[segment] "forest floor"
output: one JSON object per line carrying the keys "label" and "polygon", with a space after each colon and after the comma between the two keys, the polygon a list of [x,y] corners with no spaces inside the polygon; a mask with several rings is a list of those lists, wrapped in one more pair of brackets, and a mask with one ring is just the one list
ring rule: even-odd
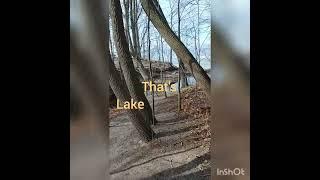
{"label": "forest floor", "polygon": [[[211,138],[209,123],[210,106],[207,102],[203,91],[192,86],[183,90],[182,97],[182,109],[178,114],[177,109],[177,94],[168,94],[167,99],[163,95],[155,96],[155,111],[156,117],[159,123],[153,127],[157,137],[149,143],[143,143],[140,139],[135,129],[124,112],[120,110],[114,109],[110,109],[110,116],[111,120],[109,125],[110,129],[109,153],[110,157],[110,168],[111,179],[205,179],[210,179],[210,144]],[[147,96],[149,100],[152,96]]]}

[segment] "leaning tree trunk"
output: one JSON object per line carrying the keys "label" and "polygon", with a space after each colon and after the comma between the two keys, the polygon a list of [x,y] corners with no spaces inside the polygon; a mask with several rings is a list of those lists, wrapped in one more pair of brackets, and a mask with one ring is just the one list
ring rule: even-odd
{"label": "leaning tree trunk", "polygon": [[161,17],[165,18],[165,16],[159,3],[159,0],[151,0],[159,13]]}
{"label": "leaning tree trunk", "polygon": [[143,87],[141,83],[138,78],[137,72],[134,67],[132,59],[126,39],[123,25],[122,14],[120,2],[117,0],[111,0],[111,6],[110,11],[112,19],[113,27],[113,33],[114,39],[116,43],[116,48],[120,64],[122,68],[123,74],[131,96],[135,101],[143,101],[145,106],[146,107],[142,110],[145,117],[148,122],[152,122],[153,117],[151,108],[149,103],[143,92]]}
{"label": "leaning tree trunk", "polygon": [[210,95],[210,86],[211,84],[209,76],[207,74],[184,44],[181,41],[178,37],[172,30],[168,24],[165,18],[160,15],[155,6],[153,3],[149,3],[149,0],[140,0],[140,1],[145,12],[148,16],[153,24],[167,43],[181,60],[188,72],[192,73],[195,79],[199,84],[205,91],[208,96]]}
{"label": "leaning tree trunk", "polygon": [[[128,87],[127,89],[125,82],[120,79],[120,75],[111,59],[110,53],[108,51],[107,53],[107,58],[109,62],[109,74],[110,72],[109,79],[109,83],[113,91],[117,98],[118,99],[122,101],[130,101],[131,98],[129,92]],[[154,133],[150,126],[150,123],[145,120],[140,111],[129,109],[131,110],[127,110],[129,118],[132,123],[137,130],[139,135],[141,136],[142,140],[146,141],[146,142],[151,140],[154,135]]]}

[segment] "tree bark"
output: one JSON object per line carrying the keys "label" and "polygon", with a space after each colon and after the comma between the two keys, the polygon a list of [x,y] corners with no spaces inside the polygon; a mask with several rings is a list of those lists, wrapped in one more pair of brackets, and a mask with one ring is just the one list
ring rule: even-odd
{"label": "tree bark", "polygon": [[[113,46],[112,39],[109,31],[109,48],[111,53],[111,57],[114,58],[115,56],[113,49]],[[109,18],[108,20],[110,20]],[[109,22],[110,24],[110,21]]]}
{"label": "tree bark", "polygon": [[[150,77],[151,82],[153,82],[152,66],[151,61],[151,48],[150,50],[151,46],[150,33],[150,20],[148,17],[147,25],[148,41],[148,53],[149,67]],[[153,90],[151,91],[152,95],[152,109],[153,117],[152,121],[154,124],[155,120],[155,116],[154,113],[155,115],[154,99],[154,92]]]}
{"label": "tree bark", "polygon": [[122,13],[120,3],[118,0],[111,0],[111,6],[110,11],[112,19],[113,25],[113,33],[114,39],[116,43],[116,48],[120,64],[123,72],[124,78],[130,93],[131,97],[136,101],[143,101],[145,106],[143,110],[143,114],[148,122],[152,122],[153,117],[151,108],[149,102],[144,94],[143,87],[141,83],[138,78],[137,72],[135,71],[131,55],[129,49],[128,44],[125,38],[125,36],[122,17]]}
{"label": "tree bark", "polygon": [[192,73],[195,79],[204,90],[208,97],[210,94],[210,86],[211,84],[210,79],[206,72],[204,70],[199,64],[192,54],[172,30],[165,19],[163,18],[157,10],[153,3],[147,3],[150,1],[146,0],[140,0],[141,3],[144,10],[157,30],[158,30],[162,37],[166,40],[167,44],[171,47],[176,54],[181,60],[188,72]]}
{"label": "tree bark", "polygon": [[129,48],[132,53],[134,51],[132,42],[131,37],[129,30],[130,23],[129,22],[129,1],[131,0],[123,0],[124,8],[124,23],[125,35],[129,44]]}
{"label": "tree bark", "polygon": [[[125,82],[120,79],[120,75],[111,59],[110,53],[108,51],[107,53],[107,58],[109,61],[109,74],[110,72],[109,79],[109,83],[111,87],[117,98],[118,99],[122,101],[130,101],[131,98],[129,92],[128,87],[127,89]],[[140,111],[134,110],[130,109],[132,110],[127,110],[129,118],[132,123],[137,130],[142,140],[146,142],[151,140],[154,135],[154,133],[150,126],[150,123],[144,119],[144,118]]]}

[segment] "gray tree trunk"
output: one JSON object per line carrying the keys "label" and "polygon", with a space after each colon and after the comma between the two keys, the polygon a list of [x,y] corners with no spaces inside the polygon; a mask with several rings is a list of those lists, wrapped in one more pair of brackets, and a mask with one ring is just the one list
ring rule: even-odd
{"label": "gray tree trunk", "polygon": [[[183,63],[182,63],[180,58],[178,58],[179,64],[179,75],[181,76],[179,76],[181,83],[181,88],[185,88],[187,85],[187,80],[185,74],[185,69]],[[181,28],[180,27],[181,23],[180,10],[180,0],[178,0],[177,13],[178,11],[178,37],[181,42],[181,35],[180,37],[181,32]],[[181,105],[178,106],[181,107]]]}
{"label": "gray tree trunk", "polygon": [[116,48],[120,64],[123,72],[124,78],[130,93],[131,97],[136,101],[144,101],[144,109],[142,110],[143,114],[148,122],[152,122],[153,117],[151,108],[149,102],[144,94],[143,87],[142,83],[139,81],[137,73],[139,73],[135,69],[133,64],[132,57],[129,50],[128,44],[125,37],[124,27],[123,26],[122,13],[120,3],[118,0],[111,0],[111,6],[110,11],[112,19],[113,27],[113,34],[116,46]]}

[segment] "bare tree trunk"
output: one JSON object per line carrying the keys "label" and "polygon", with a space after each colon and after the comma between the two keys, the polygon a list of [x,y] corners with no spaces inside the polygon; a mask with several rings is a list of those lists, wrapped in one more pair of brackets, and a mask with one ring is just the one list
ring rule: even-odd
{"label": "bare tree trunk", "polygon": [[[160,76],[162,84],[163,82],[163,76],[164,68],[163,53],[163,44],[161,35],[159,35],[160,39],[159,46],[159,63],[160,61],[159,66],[161,72],[161,76]],[[161,63],[162,61],[162,65],[161,67]]]}
{"label": "bare tree trunk", "polygon": [[143,57],[141,58],[146,59],[145,50],[145,41],[143,36],[142,41],[142,45],[143,53]]}
{"label": "bare tree trunk", "polygon": [[[171,7],[170,12],[170,28],[173,29],[173,8],[171,6],[171,2],[170,5],[170,9]],[[170,46],[170,61],[171,67],[173,65],[172,62],[172,49]]]}
{"label": "bare tree trunk", "polygon": [[[151,62],[151,47],[150,32],[150,19],[148,18],[147,28],[148,38],[147,37],[148,41],[148,52],[149,68],[151,82],[153,82],[152,65]],[[153,116],[152,123],[155,124],[155,115],[154,100],[154,93],[153,89],[151,89],[152,91],[151,90],[152,96],[152,112]]]}
{"label": "bare tree trunk", "polygon": [[134,0],[134,5],[135,9],[134,7],[135,11],[134,14],[135,28],[136,38],[137,54],[139,57],[140,59],[141,57],[141,53],[140,42],[139,33],[138,20],[139,16],[138,18],[138,4],[137,0]]}
{"label": "bare tree trunk", "polygon": [[[165,16],[160,5],[158,1],[160,0],[150,0],[154,2],[153,3],[159,13],[160,13],[161,17],[163,17],[165,20]],[[167,21],[166,23],[168,24]]]}
{"label": "bare tree trunk", "polygon": [[197,45],[198,47],[197,40],[197,29],[194,23],[193,22],[194,36],[194,44],[195,50],[194,48],[194,53],[198,60],[199,60],[198,57],[198,49]]}
{"label": "bare tree trunk", "polygon": [[[197,36],[197,30],[195,25],[193,22],[194,36],[194,40],[195,52],[194,50],[195,54],[195,55],[198,59],[199,61],[198,51]],[[196,95],[197,97],[197,92],[198,84],[196,81],[195,86]],[[200,61],[199,62],[200,64]]]}
{"label": "bare tree trunk", "polygon": [[138,22],[137,15],[137,11],[136,4],[135,0],[130,0],[129,8],[130,10],[131,29],[132,33],[133,43],[133,54],[134,60],[139,71],[145,81],[149,80],[150,78],[147,69],[145,69],[141,60],[140,48],[139,43],[138,35],[138,31],[137,20]]}
{"label": "bare tree trunk", "polygon": [[[109,71],[110,75],[109,78],[109,83],[111,87],[117,98],[118,99],[122,101],[130,101],[131,97],[130,96],[129,91],[125,83],[119,78],[120,76],[114,64],[111,59],[110,53],[107,52],[107,58],[109,61]],[[128,115],[130,120],[134,126],[137,130],[142,140],[146,142],[151,140],[154,135],[154,133],[150,126],[150,123],[144,119],[144,117],[141,113],[140,111],[129,109],[131,110],[127,110]]]}
{"label": "bare tree trunk", "polygon": [[125,19],[124,23],[125,35],[127,39],[129,46],[130,51],[132,52],[134,51],[132,43],[131,36],[129,30],[130,23],[129,22],[129,1],[131,0],[123,0],[124,8],[125,6],[124,11],[124,17],[125,15],[124,21]]}
{"label": "bare tree trunk", "polygon": [[143,110],[142,109],[143,114],[148,122],[152,122],[153,117],[152,110],[148,101],[144,94],[143,87],[138,78],[137,71],[135,71],[131,55],[129,49],[128,44],[126,40],[124,30],[122,17],[122,13],[120,3],[118,0],[111,0],[111,6],[110,11],[112,19],[113,25],[113,33],[114,39],[116,43],[116,48],[118,56],[123,72],[124,77],[131,96],[135,101],[143,101],[145,106]]}
{"label": "bare tree trunk", "polygon": [[[180,84],[178,85],[182,87],[180,88],[185,88],[187,86],[187,82],[185,74],[185,69],[183,65],[183,63],[182,63],[180,58],[178,58],[179,64],[179,74],[180,76],[179,77],[181,82],[181,86]],[[181,42],[181,36],[180,38],[181,30],[181,26],[180,28],[181,23],[180,10],[180,0],[178,0],[177,13],[178,11],[178,36]],[[178,106],[181,107],[181,105]]]}
{"label": "bare tree trunk", "polygon": [[180,70],[181,64],[179,60],[178,78],[178,112],[180,112],[181,108],[181,68]]}
{"label": "bare tree trunk", "polygon": [[111,53],[111,57],[114,58],[115,57],[114,52],[112,47],[113,45],[112,46],[112,41],[110,37],[110,49],[109,49]]}
{"label": "bare tree trunk", "polygon": [[138,60],[140,59],[136,57],[136,49],[134,44],[132,43],[135,43],[135,37],[131,37],[130,30],[128,30],[134,26],[134,24],[131,20],[131,27],[130,24],[130,10],[132,14],[133,13],[131,9],[131,0],[123,0],[124,6],[124,24],[125,34],[127,38],[127,41],[129,45],[129,49],[133,55],[134,57],[133,59],[134,65],[138,70],[140,73],[140,74],[144,80],[148,79],[148,73],[142,68],[144,68],[141,61]]}
{"label": "bare tree trunk", "polygon": [[162,83],[163,78],[162,80],[162,75],[163,71],[162,73],[161,59],[161,52],[160,47],[161,49],[159,40],[160,38],[161,37],[159,34],[159,39],[158,38],[156,42],[157,42],[158,59],[158,62],[160,63],[158,63],[160,71],[160,80]]}
{"label": "bare tree trunk", "polygon": [[197,45],[198,49],[198,53],[196,54],[198,54],[198,58],[199,64],[200,66],[201,58],[201,54],[200,56],[201,51],[200,46],[200,17],[199,6],[200,6],[199,2],[200,4],[199,0],[197,0],[197,21],[198,25],[197,28],[198,26],[197,30],[198,46]]}
{"label": "bare tree trunk", "polygon": [[121,66],[121,64],[118,57],[119,68],[120,72],[120,79],[123,80],[124,80],[123,72]]}
{"label": "bare tree trunk", "polygon": [[172,61],[172,49],[170,49],[170,61],[169,59],[171,66],[173,66]]}
{"label": "bare tree trunk", "polygon": [[146,43],[145,38],[146,40],[147,28],[147,24],[144,28],[143,34],[141,39],[141,43],[140,47],[142,48],[142,59],[145,59],[143,60],[147,59],[146,54],[146,46],[145,48],[146,44],[145,46]]}
{"label": "bare tree trunk", "polygon": [[[178,113],[180,112],[181,108],[181,61],[178,57],[178,62],[179,66],[178,71]],[[180,11],[179,13],[180,5],[180,0],[178,0],[178,9],[177,7],[178,11],[178,36],[180,40]]]}
{"label": "bare tree trunk", "polygon": [[[163,48],[163,41],[161,36],[160,35],[161,39],[161,52],[163,65],[162,76],[162,81],[161,79],[162,83],[166,83],[165,80],[166,82],[165,67],[164,53]],[[165,89],[164,94],[166,99],[167,98],[167,94]]]}
{"label": "bare tree trunk", "polygon": [[163,18],[157,10],[153,3],[147,3],[150,1],[146,0],[140,0],[141,3],[144,10],[150,19],[153,24],[159,32],[176,54],[181,60],[185,67],[188,72],[192,73],[195,79],[200,85],[204,90],[209,97],[210,94],[210,88],[211,84],[210,79],[206,72],[204,70],[199,64],[192,54],[172,30],[165,19]]}

